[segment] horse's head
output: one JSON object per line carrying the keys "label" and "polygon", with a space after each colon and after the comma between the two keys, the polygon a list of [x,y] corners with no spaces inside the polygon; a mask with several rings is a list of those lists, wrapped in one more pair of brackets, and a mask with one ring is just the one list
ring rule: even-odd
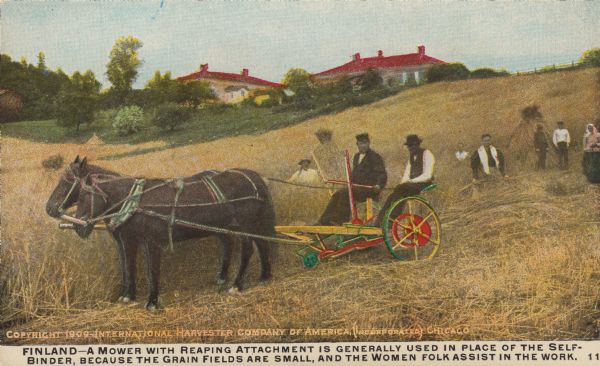
{"label": "horse's head", "polygon": [[58,183],[47,202],[46,207],[46,212],[52,217],[57,218],[61,216],[65,210],[73,206],[78,199],[79,191],[79,183],[85,176],[89,174],[89,167],[87,163],[87,158],[80,159],[78,155],[74,161],[67,166],[61,175]]}
{"label": "horse's head", "polygon": [[88,221],[90,223],[84,225],[74,224],[74,231],[82,238],[87,238],[91,233],[95,224],[95,221],[89,221],[97,218],[103,215],[108,207],[109,202],[106,194],[95,184],[95,175],[90,175],[81,181],[78,190],[78,198],[76,202],[77,208],[75,217],[81,220]]}

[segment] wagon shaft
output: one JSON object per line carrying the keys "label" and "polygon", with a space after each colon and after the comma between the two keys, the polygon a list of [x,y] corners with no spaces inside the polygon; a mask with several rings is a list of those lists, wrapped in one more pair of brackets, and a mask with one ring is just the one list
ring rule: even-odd
{"label": "wagon shaft", "polygon": [[284,234],[297,234],[301,233],[310,234],[317,234],[332,235],[336,234],[343,235],[357,235],[380,236],[383,234],[382,229],[378,227],[374,227],[355,225],[346,225],[342,226],[275,226],[276,232]]}

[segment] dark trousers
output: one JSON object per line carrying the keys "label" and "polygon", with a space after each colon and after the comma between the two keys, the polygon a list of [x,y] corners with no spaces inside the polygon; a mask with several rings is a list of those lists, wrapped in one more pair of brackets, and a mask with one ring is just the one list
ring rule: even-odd
{"label": "dark trousers", "polygon": [[[403,183],[396,186],[394,190],[388,197],[384,205],[382,206],[374,225],[381,226],[382,221],[384,216],[392,204],[396,201],[402,198],[409,196],[418,194],[422,189],[431,184],[431,182],[424,182],[422,183]],[[397,213],[399,214],[403,208],[403,205],[396,208]]]}
{"label": "dark trousers", "polygon": [[[324,225],[338,225],[349,221],[351,217],[351,210],[348,195],[348,189],[342,189],[335,192],[332,196],[324,212],[319,220],[319,224]],[[365,202],[368,197],[376,199],[379,195],[372,190],[358,188],[354,188],[353,191],[355,202]]]}
{"label": "dark trousers", "polygon": [[564,169],[568,169],[568,147],[566,142],[559,142],[557,148],[558,148],[559,168]]}
{"label": "dark trousers", "polygon": [[547,150],[544,148],[542,148],[536,151],[537,156],[536,169],[536,170],[545,169],[546,169],[546,160]]}

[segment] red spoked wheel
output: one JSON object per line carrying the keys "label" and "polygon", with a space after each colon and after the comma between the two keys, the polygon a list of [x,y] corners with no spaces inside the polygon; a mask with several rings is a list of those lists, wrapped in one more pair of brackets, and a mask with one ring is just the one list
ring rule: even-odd
{"label": "red spoked wheel", "polygon": [[392,223],[391,233],[395,242],[404,247],[413,247],[416,245],[426,245],[430,238],[432,230],[430,224],[418,215],[412,215],[407,213],[403,213],[396,218]]}
{"label": "red spoked wheel", "polygon": [[383,233],[386,245],[391,254],[397,259],[404,260],[416,260],[433,258],[439,248],[441,240],[441,226],[437,215],[434,210],[424,198],[415,196],[411,196],[399,200],[393,203],[384,216]]}

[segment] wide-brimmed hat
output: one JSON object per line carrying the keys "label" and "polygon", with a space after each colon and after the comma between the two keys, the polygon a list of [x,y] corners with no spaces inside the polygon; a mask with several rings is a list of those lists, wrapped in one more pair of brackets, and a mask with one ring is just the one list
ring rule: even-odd
{"label": "wide-brimmed hat", "polygon": [[305,162],[309,163],[310,165],[311,161],[310,159],[301,159],[298,163],[298,165],[302,165]]}
{"label": "wide-brimmed hat", "polygon": [[370,139],[368,133],[360,133],[355,136],[358,143],[359,142],[370,142]]}
{"label": "wide-brimmed hat", "polygon": [[419,145],[422,141],[422,140],[419,136],[415,134],[411,134],[406,137],[406,143],[405,141],[404,145]]}

